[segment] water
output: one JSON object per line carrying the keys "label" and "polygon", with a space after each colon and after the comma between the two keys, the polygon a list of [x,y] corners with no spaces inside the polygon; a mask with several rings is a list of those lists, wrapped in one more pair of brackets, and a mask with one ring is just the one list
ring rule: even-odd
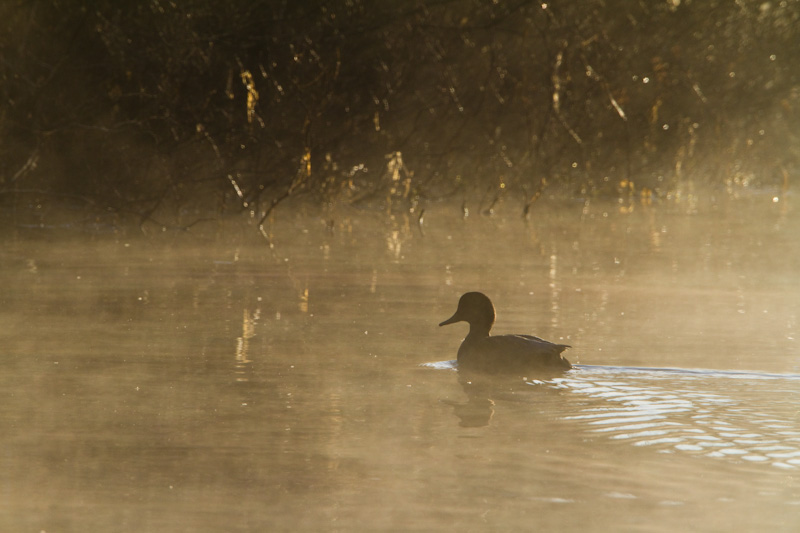
{"label": "water", "polygon": [[[629,211],[611,203],[541,205],[527,224],[516,216],[459,218],[456,208],[429,208],[421,232],[414,217],[343,211],[324,217],[279,210],[272,230],[273,247],[231,228],[212,228],[205,234],[79,238],[47,230],[7,240],[0,252],[0,392],[0,531],[298,531],[408,530],[697,531],[796,531],[800,525],[800,359],[796,343],[800,289],[797,215],[783,199],[751,197],[702,206],[657,206]],[[497,332],[532,333],[574,346],[565,354],[577,368],[558,377],[464,378],[450,365],[466,326],[436,326],[453,312],[461,292],[486,291],[498,306]]]}

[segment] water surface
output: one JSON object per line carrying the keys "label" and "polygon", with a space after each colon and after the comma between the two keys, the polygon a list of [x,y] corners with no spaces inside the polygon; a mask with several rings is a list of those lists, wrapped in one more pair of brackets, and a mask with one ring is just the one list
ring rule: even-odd
{"label": "water surface", "polygon": [[[0,354],[0,425],[0,529],[7,531],[318,531],[388,530],[719,531],[796,531],[800,525],[800,362],[796,341],[800,297],[798,217],[784,198],[754,197],[694,205],[625,206],[577,202],[541,204],[527,222],[516,215],[462,218],[456,208],[429,207],[421,229],[414,216],[341,210],[326,217],[280,209],[272,227],[272,247],[248,234],[252,229],[210,228],[204,234],[81,236],[44,229],[7,238],[0,255]],[[497,332],[531,333],[574,346],[565,354],[577,367],[561,376],[465,377],[444,362],[453,359],[466,326],[437,327],[468,289],[485,291],[498,306]]]}

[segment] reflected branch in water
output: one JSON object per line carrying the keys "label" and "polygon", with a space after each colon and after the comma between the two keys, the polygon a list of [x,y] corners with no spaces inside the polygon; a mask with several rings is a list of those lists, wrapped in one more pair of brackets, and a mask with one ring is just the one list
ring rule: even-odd
{"label": "reflected branch in water", "polygon": [[245,374],[252,360],[249,358],[250,344],[249,340],[255,336],[255,329],[260,317],[261,311],[257,308],[251,315],[249,309],[244,308],[243,311],[242,335],[236,339],[236,347],[235,356],[234,373],[237,374],[236,381],[249,381]]}

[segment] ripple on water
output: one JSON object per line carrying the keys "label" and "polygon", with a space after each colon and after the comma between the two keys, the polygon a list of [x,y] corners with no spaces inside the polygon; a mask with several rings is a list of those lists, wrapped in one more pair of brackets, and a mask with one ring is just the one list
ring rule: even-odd
{"label": "ripple on water", "polygon": [[623,370],[614,373],[614,379],[608,379],[610,371],[592,368],[550,381],[551,386],[570,391],[591,400],[579,412],[563,417],[587,425],[588,431],[604,435],[611,439],[630,442],[634,446],[654,447],[661,451],[701,454],[709,457],[766,464],[789,470],[800,468],[800,431],[793,402],[797,401],[798,392],[791,390],[778,390],[771,381],[779,380],[780,376],[769,375],[767,379],[747,381],[745,373],[697,372],[678,372],[639,371],[627,373]]}

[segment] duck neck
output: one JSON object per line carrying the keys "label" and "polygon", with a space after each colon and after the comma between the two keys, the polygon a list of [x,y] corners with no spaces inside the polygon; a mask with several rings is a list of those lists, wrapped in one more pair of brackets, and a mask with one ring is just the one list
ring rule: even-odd
{"label": "duck neck", "polygon": [[477,340],[485,338],[490,336],[489,333],[491,327],[480,326],[474,324],[470,324],[470,329],[468,334],[465,340]]}

